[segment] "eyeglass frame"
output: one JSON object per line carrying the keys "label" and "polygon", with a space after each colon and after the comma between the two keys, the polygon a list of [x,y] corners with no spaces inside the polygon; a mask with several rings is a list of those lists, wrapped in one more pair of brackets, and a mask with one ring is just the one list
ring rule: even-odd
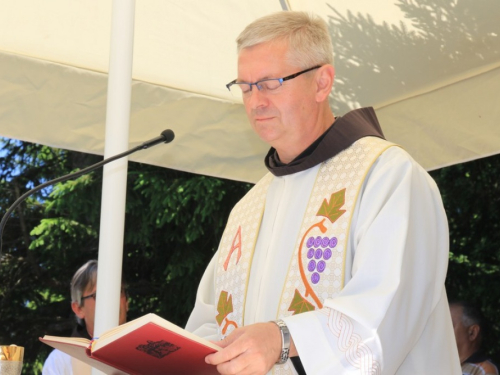
{"label": "eyeglass frame", "polygon": [[[86,296],[82,296],[81,299],[81,305],[83,305],[85,299],[93,298],[95,302],[96,298],[97,291],[94,292]],[[127,288],[125,287],[121,287],[120,294],[122,296],[127,296]]]}
{"label": "eyeglass frame", "polygon": [[270,78],[257,81],[253,83],[245,82],[237,82],[237,79],[235,79],[226,85],[227,89],[231,92],[231,86],[235,85],[235,84],[239,85],[240,84],[246,84],[250,86],[250,90],[246,92],[241,91],[243,95],[244,94],[252,92],[252,86],[256,86],[259,92],[260,91],[262,90],[262,87],[259,87],[259,84],[266,81],[279,81],[279,86],[277,87],[281,87],[283,82],[286,81],[290,80],[299,76],[305,73],[322,67],[322,65],[318,65],[313,67],[312,67],[291,75],[281,78]]}

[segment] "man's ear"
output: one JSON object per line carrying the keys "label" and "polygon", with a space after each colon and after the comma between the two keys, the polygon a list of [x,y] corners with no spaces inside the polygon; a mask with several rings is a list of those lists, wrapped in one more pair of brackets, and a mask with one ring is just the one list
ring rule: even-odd
{"label": "man's ear", "polygon": [[85,314],[81,306],[76,302],[72,302],[71,305],[71,307],[73,311],[77,317],[83,320],[85,318]]}
{"label": "man's ear", "polygon": [[478,338],[480,330],[480,329],[479,325],[475,324],[474,324],[468,327],[468,337],[469,341],[474,341]]}
{"label": "man's ear", "polygon": [[326,64],[318,69],[316,76],[317,87],[316,98],[317,102],[321,102],[327,99],[332,89],[334,81],[335,74],[335,70],[333,66],[329,64]]}

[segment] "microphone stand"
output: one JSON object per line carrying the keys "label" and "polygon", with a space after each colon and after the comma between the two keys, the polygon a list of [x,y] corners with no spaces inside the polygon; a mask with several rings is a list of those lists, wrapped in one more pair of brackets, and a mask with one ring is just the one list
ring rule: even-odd
{"label": "microphone stand", "polygon": [[2,243],[3,231],[7,221],[12,213],[27,197],[44,188],[60,182],[76,178],[92,171],[106,164],[136,152],[142,150],[152,147],[160,143],[169,143],[173,140],[175,136],[173,131],[169,129],[162,131],[161,135],[143,143],[142,144],[120,154],[110,157],[92,165],[81,170],[46,182],[28,191],[19,197],[11,206],[4,215],[0,223],[0,259],[2,254]]}

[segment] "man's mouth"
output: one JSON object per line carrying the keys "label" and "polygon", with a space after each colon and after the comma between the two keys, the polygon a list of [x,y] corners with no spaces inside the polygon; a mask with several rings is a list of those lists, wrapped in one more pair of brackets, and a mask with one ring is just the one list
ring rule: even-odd
{"label": "man's mouth", "polygon": [[258,117],[254,119],[256,120],[254,121],[260,122],[267,121],[273,119],[273,117]]}

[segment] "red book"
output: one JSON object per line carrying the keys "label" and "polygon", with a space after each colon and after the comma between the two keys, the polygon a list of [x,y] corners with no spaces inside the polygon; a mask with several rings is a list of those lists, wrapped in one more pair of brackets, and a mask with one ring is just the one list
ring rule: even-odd
{"label": "red book", "polygon": [[205,363],[205,356],[222,349],[216,345],[185,330],[165,320],[154,314],[148,314],[144,316],[124,324],[106,332],[98,338],[91,341],[83,338],[44,336],[41,341],[74,357],[94,367],[107,374],[114,375],[213,375],[218,374],[216,367]]}

